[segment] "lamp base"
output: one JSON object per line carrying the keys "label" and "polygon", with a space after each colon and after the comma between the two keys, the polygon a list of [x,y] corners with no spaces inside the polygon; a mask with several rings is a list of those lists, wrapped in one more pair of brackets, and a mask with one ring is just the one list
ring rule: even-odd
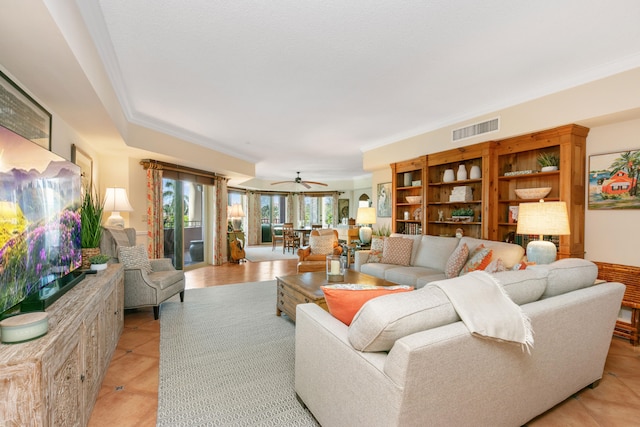
{"label": "lamp base", "polygon": [[124,218],[122,217],[121,216],[119,212],[114,211],[104,224],[108,227],[115,228],[124,228],[125,224]]}
{"label": "lamp base", "polygon": [[549,241],[541,240],[531,240],[527,245],[526,251],[527,257],[528,262],[534,262],[537,264],[549,264],[555,261],[557,254],[557,250],[555,244]]}
{"label": "lamp base", "polygon": [[359,230],[359,238],[362,244],[368,244],[371,242],[372,238],[372,228],[367,226],[361,226]]}

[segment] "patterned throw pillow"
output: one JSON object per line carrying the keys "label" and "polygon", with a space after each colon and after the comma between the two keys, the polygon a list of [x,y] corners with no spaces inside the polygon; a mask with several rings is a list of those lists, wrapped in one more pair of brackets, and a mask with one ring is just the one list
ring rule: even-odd
{"label": "patterned throw pillow", "polygon": [[462,245],[459,245],[454,251],[449,258],[445,267],[445,277],[450,278],[457,277],[465,264],[467,260],[469,253],[469,249],[467,243],[462,243]]}
{"label": "patterned throw pillow", "polygon": [[380,263],[382,259],[384,247],[384,242],[385,238],[381,236],[377,236],[372,239],[370,252],[368,258],[366,262],[369,263]]}
{"label": "patterned throw pillow", "polygon": [[383,254],[381,262],[387,264],[391,264],[407,266],[410,265],[413,243],[413,239],[400,237],[389,237],[384,240],[384,245]]}
{"label": "patterned throw pillow", "polygon": [[334,234],[329,235],[323,235],[321,236],[311,235],[309,239],[310,246],[312,254],[319,255],[328,255],[333,253]]}
{"label": "patterned throw pillow", "polygon": [[354,284],[338,284],[334,285],[321,286],[330,314],[348,326],[355,315],[366,302],[376,297],[392,293],[412,291],[413,287],[403,285],[391,286],[381,286]]}
{"label": "patterned throw pillow", "polygon": [[139,245],[137,246],[125,247],[119,247],[118,254],[119,261],[124,265],[125,269],[134,269],[139,268],[149,274],[152,270],[145,246]]}
{"label": "patterned throw pillow", "polygon": [[487,248],[486,249],[482,243],[470,254],[468,259],[466,263],[463,267],[459,274],[461,276],[475,270],[484,270],[491,261],[493,251]]}
{"label": "patterned throw pillow", "polygon": [[489,273],[493,273],[506,271],[506,268],[501,258],[497,258],[497,259],[491,261],[484,270]]}

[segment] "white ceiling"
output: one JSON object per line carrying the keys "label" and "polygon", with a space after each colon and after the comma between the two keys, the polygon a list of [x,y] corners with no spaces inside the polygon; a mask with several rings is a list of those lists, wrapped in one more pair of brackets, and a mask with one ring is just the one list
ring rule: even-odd
{"label": "white ceiling", "polygon": [[362,167],[362,151],[503,108],[640,65],[640,2],[633,0],[602,1],[564,0],[422,0],[418,1],[382,0],[218,0],[104,0],[96,1],[76,0],[128,120],[255,163],[257,178],[267,180],[293,179],[297,170],[307,180],[330,181],[367,175]]}

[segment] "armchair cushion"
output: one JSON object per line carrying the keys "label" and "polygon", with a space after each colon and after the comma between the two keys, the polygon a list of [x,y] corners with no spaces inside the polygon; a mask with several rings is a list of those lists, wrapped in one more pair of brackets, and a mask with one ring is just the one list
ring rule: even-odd
{"label": "armchair cushion", "polygon": [[118,257],[121,263],[124,264],[125,269],[141,269],[147,273],[151,273],[152,270],[145,247],[140,245],[141,246],[118,247]]}
{"label": "armchair cushion", "polygon": [[158,286],[163,290],[172,286],[177,282],[184,280],[184,272],[181,270],[177,270],[173,270],[155,271],[150,273],[148,276],[151,281]]}
{"label": "armchair cushion", "polygon": [[333,253],[334,243],[334,238],[333,234],[319,236],[313,235],[310,236],[309,240],[311,252],[316,255],[328,255]]}

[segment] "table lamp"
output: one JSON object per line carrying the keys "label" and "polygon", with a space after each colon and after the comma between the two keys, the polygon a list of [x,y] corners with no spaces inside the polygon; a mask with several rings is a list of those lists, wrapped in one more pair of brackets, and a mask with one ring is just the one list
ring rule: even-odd
{"label": "table lamp", "polygon": [[127,194],[125,188],[107,188],[106,191],[104,203],[104,210],[113,212],[104,224],[108,227],[124,228],[125,224],[124,217],[123,219],[119,212],[127,212],[134,211],[128,200]]}
{"label": "table lamp", "polygon": [[242,218],[245,216],[242,205],[237,203],[231,206],[227,215],[231,218],[233,230],[236,231],[240,231],[241,229]]}
{"label": "table lamp", "polygon": [[541,199],[540,202],[524,203],[520,203],[518,213],[517,234],[528,234],[539,235],[539,240],[532,240],[527,245],[526,252],[528,261],[538,264],[548,264],[556,260],[557,252],[556,245],[552,242],[543,240],[543,235],[569,235],[570,231],[566,202],[545,202]]}
{"label": "table lamp", "polygon": [[359,232],[359,238],[362,244],[370,244],[372,236],[372,231],[371,224],[376,223],[376,212],[375,208],[371,207],[360,207],[357,212],[356,223],[361,225]]}

